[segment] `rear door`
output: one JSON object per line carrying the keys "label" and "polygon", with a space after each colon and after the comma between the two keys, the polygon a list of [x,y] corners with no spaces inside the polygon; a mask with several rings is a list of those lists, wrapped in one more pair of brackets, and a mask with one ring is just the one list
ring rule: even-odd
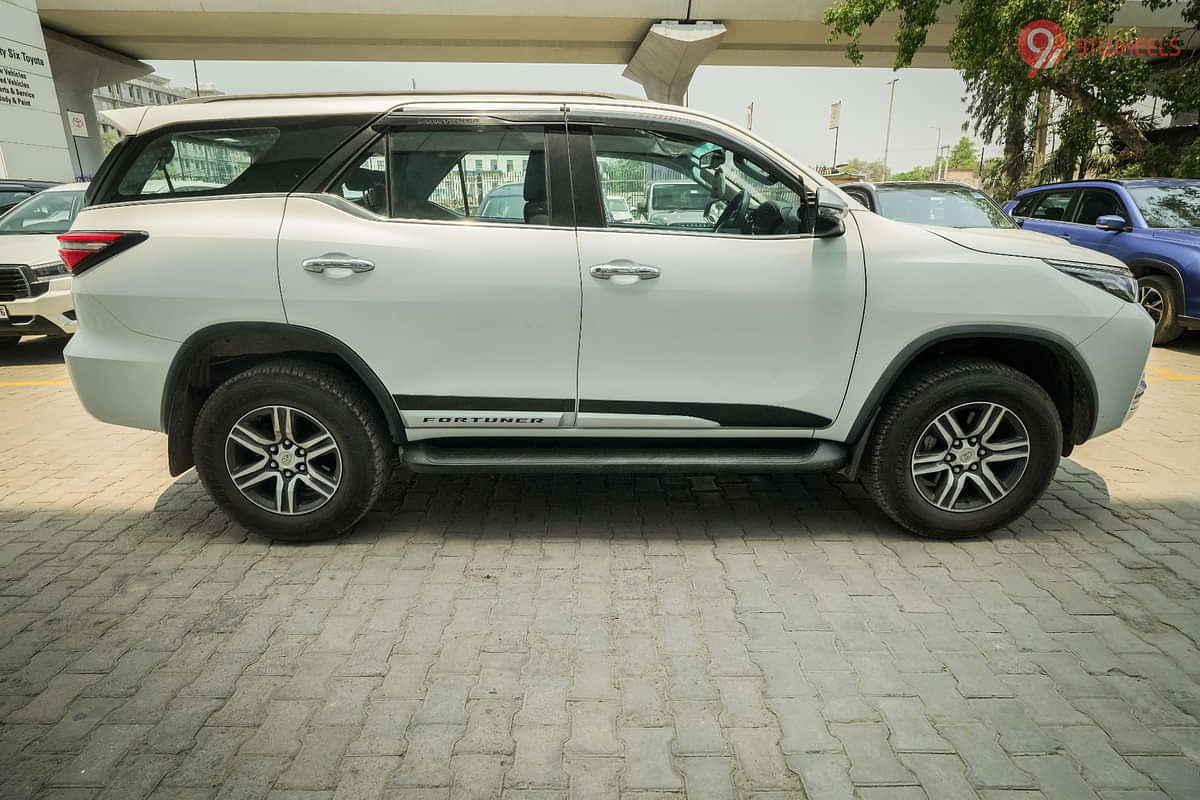
{"label": "rear door", "polygon": [[1058,236],[1069,240],[1073,226],[1071,222],[1077,191],[1073,189],[1048,190],[1041,194],[1029,213],[1023,226],[1025,229]]}
{"label": "rear door", "polygon": [[[553,428],[573,424],[581,288],[560,111],[557,123],[440,116],[397,120],[351,160],[323,192],[289,198],[279,240],[279,276],[288,322],[326,332],[347,345],[372,368],[395,398],[410,436],[420,436],[422,429],[462,432]],[[480,218],[479,209],[493,189],[520,183],[519,212]]]}

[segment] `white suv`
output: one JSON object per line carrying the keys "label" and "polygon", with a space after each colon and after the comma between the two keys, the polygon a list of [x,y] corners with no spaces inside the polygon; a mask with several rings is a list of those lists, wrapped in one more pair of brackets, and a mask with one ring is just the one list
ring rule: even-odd
{"label": "white suv", "polygon": [[[87,409],[103,421],[166,432],[171,474],[195,467],[216,502],[247,527],[284,540],[332,537],[352,527],[379,497],[396,458],[409,469],[429,471],[841,471],[858,477],[892,519],[920,535],[972,535],[1008,523],[1035,503],[1072,446],[1122,425],[1139,398],[1154,324],[1136,302],[1134,279],[1119,262],[1091,250],[976,231],[920,228],[869,214],[818,175],[753,134],[699,112],[608,95],[416,94],[219,98],[109,113],[129,134],[102,166],[72,231],[61,237],[63,258],[72,270],[80,330],[66,351],[73,383]],[[637,195],[668,181],[689,181],[723,210],[707,228],[611,219],[604,197]],[[478,217],[479,204],[492,186],[523,185],[520,218]]]}

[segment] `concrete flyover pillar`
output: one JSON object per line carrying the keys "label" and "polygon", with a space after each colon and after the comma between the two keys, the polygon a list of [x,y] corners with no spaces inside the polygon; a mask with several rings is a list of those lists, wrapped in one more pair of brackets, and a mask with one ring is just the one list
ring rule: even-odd
{"label": "concrete flyover pillar", "polygon": [[695,70],[715,50],[727,30],[723,24],[705,21],[689,22],[665,21],[653,25],[635,52],[624,72],[623,76],[642,84],[648,99],[653,101],[681,105]]}
{"label": "concrete flyover pillar", "polygon": [[[47,52],[53,73],[61,126],[66,136],[72,169],[77,179],[90,179],[104,158],[99,126],[92,95],[95,88],[121,82],[150,73],[153,68],[136,59],[50,29],[43,29]],[[87,137],[75,137],[70,130],[67,111],[82,113],[86,121]]]}

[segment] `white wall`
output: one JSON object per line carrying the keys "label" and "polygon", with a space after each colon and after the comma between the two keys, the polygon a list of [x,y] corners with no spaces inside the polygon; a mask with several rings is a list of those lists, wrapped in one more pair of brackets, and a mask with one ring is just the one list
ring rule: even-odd
{"label": "white wall", "polygon": [[0,177],[30,178],[69,181],[73,176],[69,144],[59,112],[59,105],[35,0],[0,0]]}

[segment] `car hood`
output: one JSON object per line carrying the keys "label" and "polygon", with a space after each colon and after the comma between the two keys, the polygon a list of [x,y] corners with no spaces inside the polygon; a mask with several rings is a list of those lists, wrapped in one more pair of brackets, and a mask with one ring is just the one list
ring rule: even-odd
{"label": "car hood", "polygon": [[1173,228],[1171,229],[1149,229],[1150,235],[1157,239],[1187,245],[1200,246],[1200,228]]}
{"label": "car hood", "polygon": [[943,228],[923,226],[927,230],[942,238],[969,249],[990,254],[1105,264],[1113,266],[1124,266],[1119,260],[1101,252],[1073,245],[1058,237],[1017,228],[1009,229],[975,228]]}
{"label": "car hood", "polygon": [[9,264],[30,265],[51,262],[59,259],[57,236],[53,234],[0,234],[0,264]]}

